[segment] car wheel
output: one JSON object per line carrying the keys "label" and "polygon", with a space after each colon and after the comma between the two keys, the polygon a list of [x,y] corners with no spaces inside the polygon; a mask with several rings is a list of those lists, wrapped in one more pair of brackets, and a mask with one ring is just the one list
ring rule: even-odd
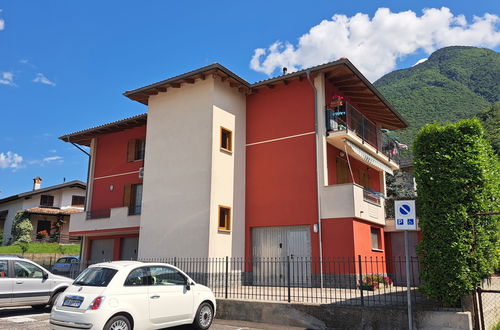
{"label": "car wheel", "polygon": [[56,302],[59,296],[62,292],[58,292],[54,294],[51,299],[49,303],[49,307],[52,308],[52,307]]}
{"label": "car wheel", "polygon": [[211,325],[214,317],[213,308],[208,302],[203,302],[199,307],[196,314],[193,324],[197,329],[204,330],[208,329]]}
{"label": "car wheel", "polygon": [[104,327],[104,330],[132,330],[130,323],[130,321],[125,316],[119,315],[112,318],[108,321]]}

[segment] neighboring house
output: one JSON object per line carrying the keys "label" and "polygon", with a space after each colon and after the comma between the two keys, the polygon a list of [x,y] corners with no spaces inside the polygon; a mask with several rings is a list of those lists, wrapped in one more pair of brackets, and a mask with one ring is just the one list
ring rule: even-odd
{"label": "neighboring house", "polygon": [[62,220],[63,224],[60,231],[59,240],[60,243],[67,243],[79,240],[77,236],[73,237],[69,236],[69,229],[70,215],[77,213],[82,212],[84,208],[86,188],[86,184],[80,181],[76,180],[44,188],[41,187],[42,180],[39,176],[33,179],[34,182],[32,191],[26,192],[0,199],[0,228],[4,229],[3,245],[7,244],[11,237],[11,233],[14,219],[18,211],[23,211],[28,214],[33,226],[32,238],[35,242],[38,232],[45,231],[49,234],[54,231],[53,227],[58,220]]}
{"label": "neighboring house", "polygon": [[63,136],[62,140],[90,147],[89,192],[85,214],[72,214],[70,234],[83,236],[83,258],[90,260],[168,257],[324,257],[384,256],[384,211],[385,175],[397,169],[397,144],[380,130],[406,128],[407,123],[364,76],[346,58],[333,62],[251,84],[217,63],[125,93],[128,98],[148,106],[147,113]]}

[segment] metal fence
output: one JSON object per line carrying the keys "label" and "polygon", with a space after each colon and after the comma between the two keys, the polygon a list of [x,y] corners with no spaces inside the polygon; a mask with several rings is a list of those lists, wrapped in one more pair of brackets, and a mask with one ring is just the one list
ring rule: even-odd
{"label": "metal fence", "polygon": [[500,329],[500,290],[495,290],[477,289],[478,309],[478,326],[477,328],[481,330]]}
{"label": "metal fence", "polygon": [[[248,300],[292,302],[372,306],[405,306],[407,297],[405,262],[404,258],[379,258],[358,256],[357,258],[335,258],[319,260],[312,258],[291,257],[283,258],[255,258],[251,259],[235,258],[160,258],[140,260],[146,263],[157,262],[173,264],[185,272],[196,282],[210,287],[217,298],[226,298]],[[412,303],[417,306],[436,307],[435,303],[427,299],[417,288],[420,284],[418,275],[419,265],[417,258],[411,258],[410,263],[410,274]],[[89,262],[73,266],[69,272],[64,275],[74,278],[89,265],[96,262]]]}

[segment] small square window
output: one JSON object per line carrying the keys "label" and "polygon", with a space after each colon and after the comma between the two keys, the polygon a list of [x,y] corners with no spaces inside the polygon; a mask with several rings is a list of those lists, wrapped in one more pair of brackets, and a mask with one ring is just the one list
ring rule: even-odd
{"label": "small square window", "polygon": [[228,230],[228,232],[231,228],[231,208],[222,206],[219,206],[219,218],[218,229],[221,230]]}
{"label": "small square window", "polygon": [[85,196],[82,196],[72,195],[72,201],[71,206],[78,207],[83,207],[85,202]]}
{"label": "small square window", "polygon": [[381,239],[380,229],[375,227],[371,227],[371,245],[373,250],[382,250]]}
{"label": "small square window", "polygon": [[232,131],[229,130],[225,128],[221,127],[221,149],[232,152]]}
{"label": "small square window", "polygon": [[48,195],[41,195],[40,200],[40,206],[45,206],[52,207],[54,204],[54,196]]}

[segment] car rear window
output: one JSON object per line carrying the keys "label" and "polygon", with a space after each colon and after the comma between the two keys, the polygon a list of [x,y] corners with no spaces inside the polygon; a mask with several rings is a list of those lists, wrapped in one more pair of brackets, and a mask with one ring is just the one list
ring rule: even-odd
{"label": "car rear window", "polygon": [[90,267],[85,270],[77,277],[73,283],[75,285],[87,286],[106,287],[110,282],[114,276],[117,272],[117,270],[109,268],[103,267]]}

